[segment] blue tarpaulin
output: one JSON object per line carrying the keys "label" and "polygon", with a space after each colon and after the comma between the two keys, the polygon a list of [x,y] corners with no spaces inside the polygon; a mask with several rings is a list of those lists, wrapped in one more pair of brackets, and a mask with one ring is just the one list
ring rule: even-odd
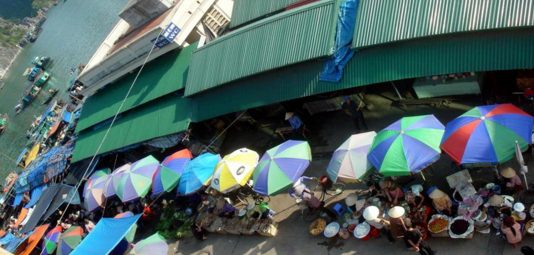
{"label": "blue tarpaulin", "polygon": [[359,0],[345,0],[341,3],[338,17],[338,21],[336,30],[336,34],[334,54],[326,62],[323,70],[320,74],[319,78],[321,81],[334,82],[338,82],[342,79],[344,67],[353,56],[354,52],[351,47],[356,21],[357,9],[359,5]]}
{"label": "blue tarpaulin", "polygon": [[16,194],[16,196],[15,197],[12,205],[14,206],[12,207],[16,207],[19,206],[23,198],[24,194],[22,193],[20,194]]}
{"label": "blue tarpaulin", "polygon": [[63,122],[64,120],[65,122],[70,124],[72,120],[72,116],[73,116],[71,112],[65,111],[64,112],[62,118]]}
{"label": "blue tarpaulin", "polygon": [[31,195],[30,200],[25,206],[25,208],[29,208],[33,206],[37,203],[43,192],[46,188],[46,185],[42,185],[35,188],[31,191]]}
{"label": "blue tarpaulin", "polygon": [[27,171],[20,173],[14,186],[15,192],[17,194],[21,194],[25,192],[30,191],[30,186],[28,182],[28,176],[29,172]]}
{"label": "blue tarpaulin", "polygon": [[7,245],[10,241],[14,239],[15,237],[11,232],[7,232],[4,236],[5,237],[0,238],[0,245],[3,246]]}
{"label": "blue tarpaulin", "polygon": [[121,218],[103,218],[98,222],[94,228],[82,241],[70,254],[73,255],[102,254],[109,254],[124,238],[140,217],[141,215],[139,214],[131,217]]}

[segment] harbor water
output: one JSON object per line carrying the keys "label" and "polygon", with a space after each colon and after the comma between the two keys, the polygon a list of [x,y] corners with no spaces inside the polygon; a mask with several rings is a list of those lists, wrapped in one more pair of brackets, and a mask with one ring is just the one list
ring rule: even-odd
{"label": "harbor water", "polygon": [[[128,0],[98,0],[94,1],[80,0],[61,1],[47,13],[47,19],[36,42],[28,45],[23,49],[0,84],[0,113],[7,113],[9,117],[8,129],[0,136],[0,178],[4,178],[10,171],[16,170],[15,161],[27,142],[26,131],[34,119],[45,111],[47,107],[41,103],[46,95],[45,91],[53,87],[60,90],[56,98],[65,97],[68,86],[73,77],[71,70],[81,64],[85,64],[118,20],[118,13],[126,4]],[[13,108],[20,100],[24,92],[30,85],[26,78],[22,76],[26,68],[31,67],[31,62],[35,56],[49,56],[52,60],[51,64],[47,67],[47,71],[51,74],[51,78],[43,91],[36,100],[19,115],[15,115]]]}

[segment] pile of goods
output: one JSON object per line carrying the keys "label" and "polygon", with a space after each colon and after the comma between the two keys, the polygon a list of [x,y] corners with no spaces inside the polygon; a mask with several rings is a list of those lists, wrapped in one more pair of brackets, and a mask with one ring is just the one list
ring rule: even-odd
{"label": "pile of goods", "polygon": [[326,222],[324,219],[320,218],[319,218],[312,222],[309,228],[309,231],[311,235],[315,236],[319,235],[324,231],[326,226]]}
{"label": "pile of goods", "polygon": [[447,230],[449,222],[446,218],[440,217],[436,217],[429,222],[428,227],[429,231],[432,233],[439,233],[444,231]]}
{"label": "pile of goods", "polygon": [[451,225],[451,229],[452,233],[457,234],[455,235],[460,235],[464,234],[467,230],[469,226],[469,224],[466,220],[461,219],[454,221]]}
{"label": "pile of goods", "polygon": [[474,222],[470,219],[464,218],[462,215],[451,220],[449,226],[449,235],[453,238],[471,238],[474,231]]}

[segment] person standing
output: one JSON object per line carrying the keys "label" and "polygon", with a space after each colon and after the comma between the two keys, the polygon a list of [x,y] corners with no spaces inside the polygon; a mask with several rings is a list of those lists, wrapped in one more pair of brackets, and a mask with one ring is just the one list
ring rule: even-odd
{"label": "person standing", "polygon": [[291,126],[292,129],[294,134],[300,135],[304,138],[307,139],[305,132],[307,131],[305,125],[301,119],[298,115],[292,112],[287,112],[285,115],[285,120],[288,121]]}
{"label": "person standing", "polygon": [[345,113],[346,114],[352,119],[357,131],[359,132],[363,130],[360,127],[360,123],[361,123],[364,130],[368,130],[368,127],[365,121],[365,119],[362,111],[364,106],[364,103],[360,100],[359,99],[357,104],[350,96],[344,96],[343,99],[342,108]]}
{"label": "person standing", "polygon": [[428,244],[424,243],[422,237],[418,229],[412,228],[408,228],[404,235],[404,240],[405,242],[407,247],[416,252],[419,252],[419,254],[424,255],[434,255],[435,253]]}

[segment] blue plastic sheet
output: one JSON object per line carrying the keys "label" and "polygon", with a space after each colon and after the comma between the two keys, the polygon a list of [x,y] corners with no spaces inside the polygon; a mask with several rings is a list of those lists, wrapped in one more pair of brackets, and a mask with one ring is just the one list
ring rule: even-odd
{"label": "blue plastic sheet", "polygon": [[0,245],[3,246],[7,245],[10,241],[14,239],[16,237],[12,234],[13,233],[7,232],[5,236],[1,238],[0,239]]}
{"label": "blue plastic sheet", "polygon": [[12,207],[16,207],[19,206],[23,198],[24,194],[22,193],[20,194],[16,194],[16,196],[15,197],[12,205],[14,206]]}
{"label": "blue plastic sheet", "polygon": [[320,81],[334,82],[338,82],[342,79],[344,67],[353,56],[354,52],[351,47],[356,21],[356,17],[359,0],[345,0],[341,3],[338,18],[338,22],[336,30],[336,34],[334,54],[327,61],[319,77]]}
{"label": "blue plastic sheet", "polygon": [[33,206],[37,203],[43,192],[46,188],[46,185],[42,185],[35,188],[31,191],[31,195],[30,200],[25,206],[25,208],[29,208]]}
{"label": "blue plastic sheet", "polygon": [[134,226],[141,215],[140,214],[130,217],[114,219],[116,218],[103,218],[98,222],[94,228],[82,241],[70,254],[73,255],[102,254],[108,254],[123,240],[130,229]]}

